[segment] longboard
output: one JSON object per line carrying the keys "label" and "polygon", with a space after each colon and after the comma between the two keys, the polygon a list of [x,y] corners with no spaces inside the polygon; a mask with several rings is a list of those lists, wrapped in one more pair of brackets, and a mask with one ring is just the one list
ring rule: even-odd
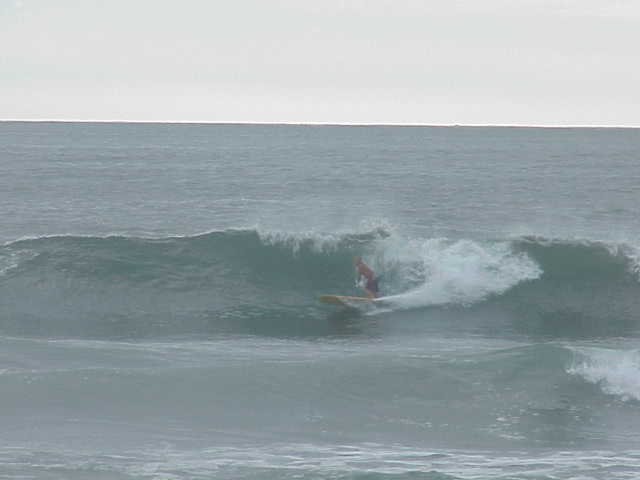
{"label": "longboard", "polygon": [[344,296],[334,295],[323,295],[318,298],[323,303],[341,306],[351,307],[355,307],[357,305],[364,305],[373,304],[375,300],[367,297]]}

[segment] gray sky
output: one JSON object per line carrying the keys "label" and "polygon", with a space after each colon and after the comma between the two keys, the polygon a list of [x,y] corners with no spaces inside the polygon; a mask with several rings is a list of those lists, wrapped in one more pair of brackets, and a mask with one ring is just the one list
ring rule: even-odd
{"label": "gray sky", "polygon": [[53,119],[245,122],[604,125],[640,125],[640,0],[227,0],[0,0],[0,119]]}

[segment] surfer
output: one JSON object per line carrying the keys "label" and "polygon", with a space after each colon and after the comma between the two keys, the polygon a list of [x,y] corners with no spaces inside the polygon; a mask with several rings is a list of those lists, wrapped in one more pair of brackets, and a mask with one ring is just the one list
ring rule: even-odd
{"label": "surfer", "polygon": [[365,279],[365,283],[364,288],[369,298],[377,298],[379,293],[378,279],[372,269],[368,265],[364,263],[361,257],[357,256],[353,259],[358,277],[358,284],[363,277]]}

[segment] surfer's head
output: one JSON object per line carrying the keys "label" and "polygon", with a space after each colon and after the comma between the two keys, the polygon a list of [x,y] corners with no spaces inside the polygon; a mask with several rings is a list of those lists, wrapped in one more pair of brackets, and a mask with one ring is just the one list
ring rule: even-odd
{"label": "surfer's head", "polygon": [[359,256],[354,256],[354,265],[358,265],[362,264],[362,258]]}

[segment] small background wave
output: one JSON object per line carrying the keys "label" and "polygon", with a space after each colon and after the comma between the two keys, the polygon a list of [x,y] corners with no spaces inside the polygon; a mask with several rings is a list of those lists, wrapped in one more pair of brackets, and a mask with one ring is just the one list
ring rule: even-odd
{"label": "small background wave", "polygon": [[[209,341],[144,341],[131,342],[0,338],[0,358],[7,369],[0,374],[3,384],[3,403],[9,411],[23,408],[48,413],[43,416],[6,418],[6,427],[25,431],[22,438],[32,447],[32,431],[52,416],[59,418],[60,410],[47,411],[49,405],[62,405],[71,429],[80,418],[89,430],[114,422],[123,438],[117,445],[126,450],[166,438],[167,426],[163,419],[169,418],[185,432],[222,432],[226,444],[267,438],[270,432],[287,432],[287,441],[306,441],[323,444],[329,431],[334,445],[376,441],[388,445],[401,435],[405,442],[424,447],[440,445],[444,437],[451,448],[483,449],[487,444],[501,451],[544,445],[553,449],[571,448],[588,449],[606,442],[609,448],[626,448],[635,440],[639,426],[637,393],[638,381],[628,369],[625,383],[616,383],[621,356],[634,355],[625,345],[581,344],[560,342],[524,343],[475,337],[457,338],[423,336],[382,342],[341,339],[316,341],[246,337],[221,338]],[[596,365],[603,380],[590,379],[581,368]],[[89,436],[87,442],[99,443],[103,439]],[[616,434],[609,434],[613,423]]]}
{"label": "small background wave", "polygon": [[569,373],[579,376],[588,382],[599,386],[603,392],[620,397],[626,401],[632,400],[640,402],[640,379],[637,374],[640,370],[640,349],[619,349],[596,347],[572,347],[574,354],[573,362],[568,369]]}

